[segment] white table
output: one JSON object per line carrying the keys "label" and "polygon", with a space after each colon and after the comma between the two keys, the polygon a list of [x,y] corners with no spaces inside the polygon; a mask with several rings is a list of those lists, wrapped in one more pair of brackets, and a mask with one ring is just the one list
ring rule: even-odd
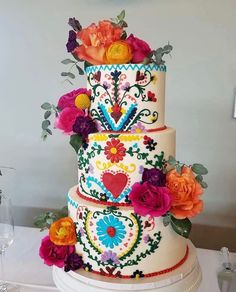
{"label": "white table", "polygon": [[[8,281],[21,284],[21,288],[20,292],[41,292],[58,291],[53,283],[51,269],[50,267],[46,266],[38,255],[38,252],[41,240],[47,232],[40,232],[39,229],[24,227],[15,227],[15,240],[11,247],[7,251],[5,264],[6,276]],[[199,292],[219,292],[216,274],[219,269],[220,265],[219,253],[217,251],[201,249],[198,249],[198,256],[203,275],[203,280],[200,287]]]}

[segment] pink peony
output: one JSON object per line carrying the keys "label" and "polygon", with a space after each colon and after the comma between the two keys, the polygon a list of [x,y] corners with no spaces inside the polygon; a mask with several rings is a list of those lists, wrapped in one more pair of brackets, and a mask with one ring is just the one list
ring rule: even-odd
{"label": "pink peony", "polygon": [[130,35],[126,40],[127,43],[132,47],[133,51],[133,57],[131,61],[133,63],[142,63],[146,57],[150,54],[151,50],[148,44],[144,41],[138,38],[137,38],[132,34],[130,34]]}
{"label": "pink peony", "polygon": [[69,255],[75,252],[75,247],[73,246],[63,246],[55,245],[52,241],[51,243],[50,238],[51,237],[47,236],[41,240],[41,245],[39,250],[39,254],[42,259],[43,259],[45,264],[49,266],[55,265],[56,266],[60,268],[64,267],[66,261]]}
{"label": "pink peony", "polygon": [[67,107],[61,111],[55,121],[55,128],[57,128],[63,131],[64,133],[69,135],[73,133],[73,125],[74,125],[77,118],[78,117],[84,116],[84,114],[83,110],[77,108]]}
{"label": "pink peony", "polygon": [[131,191],[129,195],[129,199],[131,200],[135,212],[140,215],[143,216],[149,215],[154,217],[158,217],[163,215],[170,210],[171,206],[171,196],[168,188],[155,186],[147,182],[142,183],[144,184],[136,183],[134,184]]}
{"label": "pink peony", "polygon": [[89,97],[91,94],[92,93],[85,88],[80,88],[75,90],[74,90],[60,97],[59,102],[58,100],[58,105],[57,105],[60,110],[62,110],[67,107],[73,108],[76,107],[75,104],[75,98],[80,94],[87,94]]}

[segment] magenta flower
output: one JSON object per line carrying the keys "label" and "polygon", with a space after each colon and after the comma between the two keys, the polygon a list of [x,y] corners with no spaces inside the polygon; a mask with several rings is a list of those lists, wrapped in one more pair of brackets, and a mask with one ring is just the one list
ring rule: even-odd
{"label": "magenta flower", "polygon": [[136,37],[132,34],[130,34],[130,35],[126,40],[127,43],[132,47],[133,51],[133,57],[131,61],[133,63],[142,63],[147,56],[151,53],[151,50],[148,44],[144,41]]}
{"label": "magenta flower", "polygon": [[62,246],[56,245],[52,242],[51,241],[49,236],[46,236],[46,237],[42,239],[41,244],[39,251],[39,256],[43,259],[45,264],[49,266],[55,265],[56,266],[60,268],[64,267],[66,261],[69,255],[75,252],[75,247],[73,246]]}
{"label": "magenta flower", "polygon": [[128,91],[130,88],[130,84],[131,83],[127,82],[125,84],[121,86],[121,89],[125,91]]}
{"label": "magenta flower", "polygon": [[156,168],[149,169],[145,168],[144,169],[142,177],[142,181],[144,182],[146,181],[156,186],[165,186],[166,182],[166,175],[160,170]]}
{"label": "magenta flower", "polygon": [[61,111],[55,121],[55,125],[54,123],[55,128],[57,128],[63,131],[65,133],[63,134],[71,135],[73,132],[73,125],[74,125],[77,118],[79,117],[83,117],[84,115],[84,114],[83,110],[75,108],[66,107]]}
{"label": "magenta flower", "polygon": [[91,94],[92,93],[85,88],[80,88],[75,90],[74,90],[60,97],[59,102],[58,100],[58,105],[57,105],[60,110],[62,110],[67,107],[71,107],[75,108],[75,100],[78,95],[83,94],[87,94],[89,97]]}
{"label": "magenta flower", "polygon": [[148,182],[144,182],[143,184],[137,183],[134,184],[130,193],[129,198],[134,208],[135,213],[140,214],[138,215],[144,216],[149,215],[155,217],[159,217],[165,214],[170,210],[171,206],[171,195],[169,189],[166,187],[160,187],[152,185]]}
{"label": "magenta flower", "polygon": [[108,262],[108,263],[110,262],[115,264],[119,264],[119,260],[116,253],[113,253],[113,252],[109,250],[110,251],[105,251],[101,256],[101,260],[104,262]]}

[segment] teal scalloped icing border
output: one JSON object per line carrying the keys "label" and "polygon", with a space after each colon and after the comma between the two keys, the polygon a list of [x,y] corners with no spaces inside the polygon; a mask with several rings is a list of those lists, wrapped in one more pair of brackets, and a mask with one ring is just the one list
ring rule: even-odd
{"label": "teal scalloped icing border", "polygon": [[149,65],[139,64],[118,64],[114,65],[106,65],[90,66],[86,68],[86,74],[93,73],[102,70],[120,70],[125,69],[125,70],[129,69],[136,70],[154,70],[159,71],[166,72],[166,67],[165,65],[147,64]]}
{"label": "teal scalloped icing border", "polygon": [[74,202],[70,197],[71,196],[67,195],[67,200],[69,205],[71,205],[71,206],[76,208],[77,210],[78,206],[78,203]]}

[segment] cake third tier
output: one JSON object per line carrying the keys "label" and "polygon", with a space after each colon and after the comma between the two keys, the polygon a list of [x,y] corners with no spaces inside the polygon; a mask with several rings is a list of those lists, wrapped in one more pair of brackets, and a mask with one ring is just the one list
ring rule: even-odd
{"label": "cake third tier", "polygon": [[130,205],[128,197],[133,184],[142,180],[142,175],[144,168],[150,169],[151,168],[165,169],[166,165],[166,161],[170,155],[175,156],[175,130],[171,128],[167,128],[164,130],[137,134],[133,134],[125,132],[121,133],[107,133],[89,134],[88,143],[85,147],[80,149],[78,156],[79,179],[78,194],[81,198],[107,205]]}

